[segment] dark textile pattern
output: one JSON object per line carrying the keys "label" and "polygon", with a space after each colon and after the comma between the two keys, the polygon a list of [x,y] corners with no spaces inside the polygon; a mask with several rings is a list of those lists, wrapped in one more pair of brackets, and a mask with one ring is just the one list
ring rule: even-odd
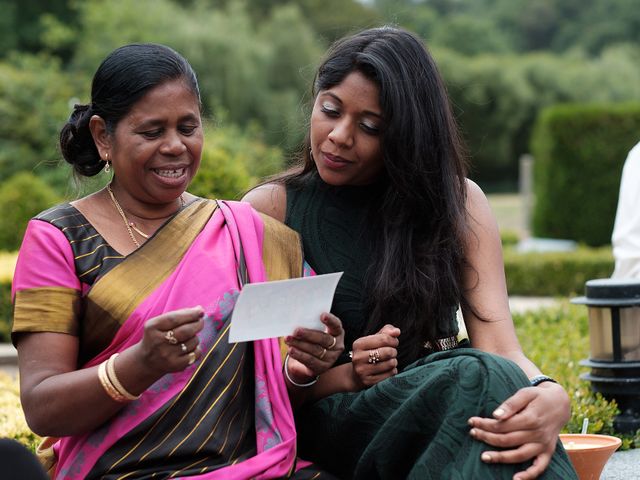
{"label": "dark textile pattern", "polygon": [[[369,226],[370,211],[369,207],[382,192],[382,185],[350,186],[333,187],[323,182],[317,174],[313,174],[307,180],[304,188],[286,187],[287,200],[285,224],[301,234],[306,260],[317,274],[323,274],[343,271],[344,273],[337,287],[331,311],[341,319],[345,328],[345,351],[336,364],[349,362],[348,352],[352,349],[353,342],[364,334],[366,323],[364,308],[365,298],[364,287],[366,274],[373,254],[372,235]],[[439,333],[439,338],[452,336],[458,333],[454,310],[452,310],[451,322],[448,330]]]}
{"label": "dark textile pattern", "polygon": [[74,257],[75,268],[80,281],[91,286],[99,276],[106,273],[118,264],[125,258],[106,242],[85,216],[68,202],[51,208],[38,215],[36,219],[52,224],[60,230],[69,241]]}
{"label": "dark textile pattern", "polygon": [[[188,476],[202,474],[251,457],[255,454],[255,441],[253,351],[248,343],[228,343],[228,326],[220,331],[221,339],[203,360],[197,372],[184,390],[172,401],[141,423],[112,446],[95,465],[87,478],[116,479],[127,473],[126,478],[139,480]],[[162,388],[161,381],[150,388]]]}
{"label": "dark textile pattern", "polygon": [[[526,469],[531,464],[486,464],[480,460],[481,452],[497,449],[475,440],[469,434],[468,418],[475,415],[487,417],[504,400],[529,383],[521,369],[511,361],[470,348],[435,353],[416,362],[397,375],[361,392],[336,394],[305,408],[298,416],[300,456],[311,461],[344,479],[413,479],[432,480],[511,479],[516,472]],[[564,480],[577,478],[559,440],[551,464],[540,478]]]}
{"label": "dark textile pattern", "polygon": [[[398,375],[361,392],[335,394],[303,408],[296,416],[299,442],[299,455],[343,479],[433,479],[462,480],[508,479],[529,465],[491,465],[480,461],[481,452],[496,449],[469,437],[467,421],[471,416],[489,416],[496,407],[520,388],[530,386],[527,377],[517,365],[503,358],[469,348],[431,354],[411,365]],[[318,274],[345,271],[335,294],[332,310],[342,320],[345,331],[345,353],[338,363],[351,361],[346,355],[355,340],[363,335],[366,324],[363,293],[368,266],[373,255],[372,238],[374,234],[369,224],[370,207],[381,192],[381,186],[335,187],[326,185],[316,173],[309,176],[302,187],[287,186],[287,210],[285,223],[301,234],[307,261]],[[542,479],[575,479],[576,475],[559,441],[552,462]],[[458,334],[454,309],[448,331],[440,331],[440,338]]]}

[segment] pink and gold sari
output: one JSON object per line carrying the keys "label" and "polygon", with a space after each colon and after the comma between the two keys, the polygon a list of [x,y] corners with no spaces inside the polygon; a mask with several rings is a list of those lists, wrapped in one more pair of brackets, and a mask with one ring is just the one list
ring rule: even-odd
{"label": "pink and gold sari", "polygon": [[102,426],[83,435],[61,438],[55,445],[55,478],[74,479],[164,478],[231,479],[290,477],[296,469],[296,438],[294,420],[283,378],[280,347],[276,339],[236,344],[228,344],[229,319],[245,274],[253,282],[294,277],[302,274],[302,256],[297,235],[282,225],[254,212],[247,204],[198,200],[186,206],[137,251],[123,259],[103,245],[92,250],[103,256],[94,267],[100,269],[109,262],[117,262],[90,285],[84,284],[77,266],[81,259],[67,233],[74,228],[86,228],[86,219],[69,205],[31,221],[22,247],[14,281],[15,301],[14,333],[48,331],[79,335],[81,357],[79,368],[91,367],[141,340],[145,321],[164,312],[197,305],[205,307],[205,327],[199,335],[203,357],[182,372],[166,375]]}

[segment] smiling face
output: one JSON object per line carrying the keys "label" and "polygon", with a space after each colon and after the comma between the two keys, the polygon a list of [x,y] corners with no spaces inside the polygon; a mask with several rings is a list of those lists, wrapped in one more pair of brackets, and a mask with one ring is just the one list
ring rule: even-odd
{"label": "smiling face", "polygon": [[113,133],[106,135],[106,150],[113,165],[114,175],[114,190],[119,190],[122,196],[146,204],[164,204],[174,201],[185,191],[199,167],[203,144],[203,136],[198,99],[184,81],[179,79],[166,82],[152,89],[136,103],[126,116],[119,121]]}
{"label": "smiling face", "polygon": [[310,140],[313,158],[321,178],[327,183],[333,185],[364,185],[372,183],[379,177],[384,168],[380,137],[383,124],[382,113],[379,103],[379,87],[359,72],[355,71],[345,77],[341,83],[329,89],[320,91],[316,98],[311,117]]}

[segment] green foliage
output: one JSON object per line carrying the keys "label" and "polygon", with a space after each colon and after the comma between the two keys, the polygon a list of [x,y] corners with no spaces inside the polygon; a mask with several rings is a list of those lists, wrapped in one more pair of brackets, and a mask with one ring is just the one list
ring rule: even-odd
{"label": "green foliage", "polygon": [[[52,171],[58,162],[56,149],[59,130],[69,114],[74,90],[73,81],[62,72],[59,61],[53,57],[22,55],[15,54],[7,62],[0,62],[0,183],[18,171],[33,170],[42,175]],[[58,186],[64,189],[64,181],[60,181]]]}
{"label": "green foliage", "polygon": [[514,322],[518,336],[524,352],[544,373],[558,380],[567,391],[571,399],[572,417],[563,430],[567,433],[580,433],[584,417],[589,419],[589,433],[615,435],[623,438],[623,449],[640,446],[638,434],[623,436],[613,431],[614,416],[619,412],[615,401],[608,401],[599,394],[591,392],[589,383],[580,379],[580,374],[588,372],[586,368],[579,365],[579,361],[589,357],[589,335],[587,309],[583,306],[578,306],[562,303],[559,307],[539,310],[522,314],[514,314]]}
{"label": "green foliage", "polygon": [[513,249],[507,248],[504,252],[504,265],[508,292],[512,295],[539,296],[568,296],[583,292],[585,282],[590,279],[610,277],[613,270],[614,262],[610,248],[602,248],[594,249],[582,247],[572,252],[541,252],[519,253]]}
{"label": "green foliage", "polygon": [[517,231],[511,230],[500,230],[501,243],[503,248],[508,247],[512,247],[518,244],[520,240],[520,235]]}
{"label": "green foliage", "polygon": [[238,198],[261,178],[277,172],[282,168],[282,152],[277,148],[271,147],[262,142],[257,132],[253,130],[244,133],[235,126],[211,128],[206,129],[206,142],[199,171],[191,183],[189,191],[196,195],[209,198],[232,199]]}
{"label": "green foliage", "polygon": [[23,172],[15,175],[5,182],[0,188],[0,210],[3,214],[0,218],[0,250],[17,250],[21,243],[28,221],[35,215],[59,202],[60,198],[51,187],[38,177],[28,172]]}
{"label": "green foliage", "polygon": [[191,6],[184,7],[168,0],[120,0],[106,3],[98,0],[91,0],[78,5],[82,28],[78,35],[78,45],[73,64],[74,69],[92,72],[108,52],[121,45],[132,42],[159,42],[173,47],[188,59],[198,74],[205,111],[217,119],[245,127],[256,121],[263,126],[265,139],[270,143],[291,150],[299,143],[303,135],[304,115],[299,101],[308,89],[313,75],[314,67],[322,52],[305,17],[296,5],[286,5],[274,8],[269,15],[260,20],[259,29],[254,25],[248,8],[244,2],[229,2],[225,8],[212,8],[204,2],[196,2]]}
{"label": "green foliage", "polygon": [[443,74],[469,149],[473,167],[472,176],[485,184],[507,177],[515,180],[517,173],[517,159],[521,154],[529,152],[529,141],[536,118],[543,109],[561,102],[599,103],[626,100],[640,100],[640,49],[621,46],[604,51],[598,58],[589,59],[577,54],[557,56],[547,54],[462,56],[449,50],[434,49],[434,55]]}
{"label": "green foliage", "polygon": [[572,239],[594,246],[603,245],[610,243],[617,202],[621,170],[628,151],[637,142],[640,129],[640,104],[628,105],[565,105],[553,107],[544,111],[539,120],[532,143],[532,150],[535,158],[534,183],[536,202],[533,214],[533,229],[536,236]]}

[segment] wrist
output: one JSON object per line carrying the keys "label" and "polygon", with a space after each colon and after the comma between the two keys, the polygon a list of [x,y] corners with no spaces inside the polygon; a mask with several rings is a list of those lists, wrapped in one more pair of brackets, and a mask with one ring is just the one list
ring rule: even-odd
{"label": "wrist", "polygon": [[531,386],[540,386],[548,384],[554,384],[559,385],[557,381],[554,379],[546,375],[540,374],[541,375],[537,375],[530,379]]}
{"label": "wrist", "polygon": [[296,387],[304,388],[305,387],[309,387],[315,384],[318,380],[319,376],[314,377],[310,377],[301,381],[292,377],[289,371],[288,364],[290,356],[287,354],[284,362],[283,369],[284,375],[287,381],[292,385]]}

